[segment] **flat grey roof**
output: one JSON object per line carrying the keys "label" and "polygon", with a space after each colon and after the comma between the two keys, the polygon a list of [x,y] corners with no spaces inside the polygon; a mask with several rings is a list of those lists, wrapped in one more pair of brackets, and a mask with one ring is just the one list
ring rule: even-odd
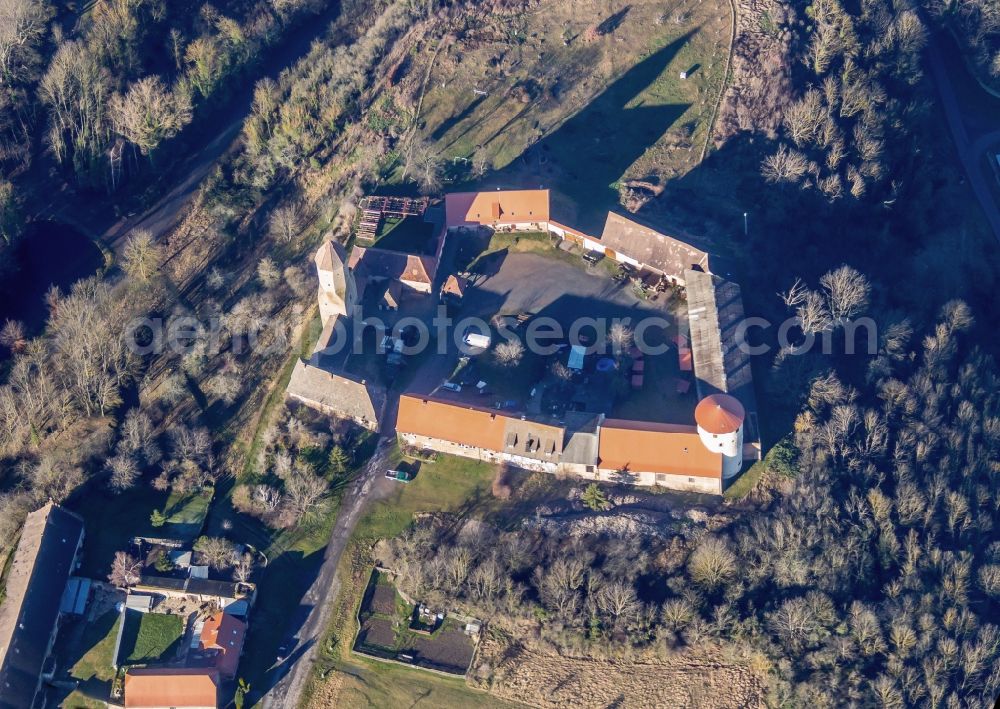
{"label": "flat grey roof", "polygon": [[735,283],[714,275],[688,269],[685,273],[689,325],[696,383],[699,399],[715,393],[726,393],[738,398],[748,413],[756,414],[756,403],[749,355],[737,339],[738,326],[745,318],[740,286]]}

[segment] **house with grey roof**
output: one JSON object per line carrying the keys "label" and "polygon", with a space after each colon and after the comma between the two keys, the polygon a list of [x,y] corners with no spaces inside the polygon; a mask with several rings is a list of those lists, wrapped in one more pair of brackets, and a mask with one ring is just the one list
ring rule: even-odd
{"label": "house with grey roof", "polygon": [[0,605],[0,709],[29,709],[43,705],[42,683],[46,665],[58,631],[62,604],[68,581],[77,564],[84,536],[83,518],[51,502],[28,515],[7,578],[5,597]]}

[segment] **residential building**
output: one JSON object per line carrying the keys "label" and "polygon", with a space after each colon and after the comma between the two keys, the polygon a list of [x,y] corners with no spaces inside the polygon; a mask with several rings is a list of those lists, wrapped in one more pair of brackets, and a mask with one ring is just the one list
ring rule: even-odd
{"label": "residential building", "polygon": [[43,704],[41,688],[46,664],[58,631],[61,607],[69,578],[76,567],[84,536],[83,518],[51,502],[28,515],[7,576],[4,600],[0,604],[0,709],[30,709]]}
{"label": "residential building", "polygon": [[431,256],[412,254],[374,248],[356,247],[352,250],[348,265],[357,282],[359,293],[363,294],[367,284],[374,281],[394,280],[414,291],[421,293],[431,293],[437,269],[437,259]]}
{"label": "residential building", "polygon": [[505,190],[458,193],[450,193],[445,196],[445,222],[448,229],[488,227],[497,230],[505,230],[548,231],[550,218],[549,199],[549,189],[537,190]]}
{"label": "residential building", "polygon": [[219,689],[220,679],[218,670],[211,668],[130,668],[126,673],[124,680],[124,704],[126,709],[216,709],[219,704]]}
{"label": "residential building", "polygon": [[236,674],[247,630],[247,624],[242,620],[231,614],[223,612],[215,612],[205,620],[199,640],[199,649],[204,652],[214,653],[216,667],[223,679],[232,679]]}

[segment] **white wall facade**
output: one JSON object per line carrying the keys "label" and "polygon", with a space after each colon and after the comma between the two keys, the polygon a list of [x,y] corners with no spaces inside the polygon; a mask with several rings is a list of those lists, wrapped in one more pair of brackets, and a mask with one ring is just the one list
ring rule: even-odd
{"label": "white wall facade", "polygon": [[736,431],[728,434],[712,434],[698,425],[697,429],[702,442],[710,451],[720,453],[723,458],[723,477],[727,479],[737,475],[742,468],[743,458],[743,424]]}
{"label": "white wall facade", "polygon": [[493,463],[507,463],[523,469],[553,474],[558,473],[569,473],[584,479],[620,484],[628,484],[651,487],[656,486],[675,490],[714,494],[722,494],[722,479],[649,472],[629,472],[623,475],[619,470],[605,469],[585,465],[549,463],[460,444],[435,438],[400,432],[399,437],[402,442],[411,447]]}

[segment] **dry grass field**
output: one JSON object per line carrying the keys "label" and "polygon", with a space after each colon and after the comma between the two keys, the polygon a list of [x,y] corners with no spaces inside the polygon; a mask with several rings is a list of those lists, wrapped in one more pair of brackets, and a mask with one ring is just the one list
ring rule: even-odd
{"label": "dry grass field", "polygon": [[469,12],[461,21],[466,29],[459,41],[447,35],[440,46],[415,54],[400,87],[402,95],[419,96],[419,133],[449,165],[453,184],[537,187],[540,183],[555,190],[560,217],[588,229],[618,200],[620,182],[630,179],[650,180],[653,184],[684,175],[698,164],[724,80],[732,26],[731,8],[727,1],[673,0],[669,2],[606,0],[541,0],[524,13]]}
{"label": "dry grass field", "polygon": [[490,632],[483,638],[475,663],[492,669],[492,678],[487,681],[490,693],[500,698],[516,700],[537,707],[597,707],[622,706],[637,709],[660,707],[710,709],[744,709],[764,706],[764,688],[759,679],[745,667],[727,663],[705,651],[681,655],[664,660],[651,658],[647,661],[578,659],[527,648],[499,632]]}

